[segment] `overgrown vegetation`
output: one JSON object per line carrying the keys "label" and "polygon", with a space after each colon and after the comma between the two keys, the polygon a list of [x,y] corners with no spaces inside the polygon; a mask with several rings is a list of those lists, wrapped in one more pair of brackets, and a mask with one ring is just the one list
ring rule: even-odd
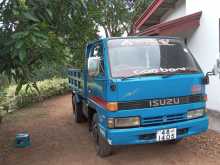
{"label": "overgrown vegetation", "polygon": [[[92,3],[87,2],[86,5],[83,1],[59,0],[48,1],[42,0],[4,0],[0,5],[0,22],[2,22],[2,26],[0,26],[0,64],[0,74],[3,73],[7,76],[10,82],[13,80],[17,84],[16,95],[18,93],[24,84],[30,84],[38,91],[36,83],[34,80],[36,76],[36,71],[46,65],[50,66],[56,64],[67,66],[74,61],[71,59],[81,59],[80,54],[83,54],[83,47],[87,41],[96,38],[96,27],[93,18],[87,16],[90,10],[87,6],[92,6]],[[76,60],[75,65],[81,63]],[[79,57],[75,57],[77,52]]]}
{"label": "overgrown vegetation", "polygon": [[14,85],[13,85],[8,88],[4,90],[4,95],[0,96],[0,104],[2,108],[2,110],[7,111],[12,111],[16,109],[24,107],[30,104],[38,102],[43,100],[52,96],[63,94],[69,91],[68,85],[68,81],[67,79],[57,78],[52,78],[54,79],[50,79],[42,81],[38,81],[37,83],[38,89],[39,87],[40,94],[32,87],[27,88],[29,84],[24,85],[18,95],[15,95],[16,90],[16,86]]}

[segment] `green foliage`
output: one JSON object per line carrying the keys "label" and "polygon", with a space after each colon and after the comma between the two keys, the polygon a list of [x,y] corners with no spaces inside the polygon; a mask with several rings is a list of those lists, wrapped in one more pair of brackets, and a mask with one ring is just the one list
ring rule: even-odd
{"label": "green foliage", "polygon": [[127,1],[123,0],[110,0],[112,1],[106,0],[101,0],[97,1],[97,7],[99,11],[100,15],[100,18],[97,23],[104,28],[106,36],[108,37],[111,36],[120,36],[125,32],[129,33],[129,26],[130,28],[129,22],[128,24],[130,18],[129,7],[127,4]]}
{"label": "green foliage", "polygon": [[[70,53],[71,55],[69,59],[68,66],[73,66],[78,68],[82,68],[83,67],[84,59],[84,53],[86,45],[89,42],[98,39],[97,33],[98,31],[98,24],[96,23],[100,16],[95,4],[91,1],[78,0],[74,2],[79,2],[75,5],[74,9],[78,8],[77,9],[77,13],[71,10],[68,12],[71,13],[70,17],[71,19],[69,25],[70,30],[67,33],[68,38],[66,38],[68,45],[70,49]],[[74,1],[69,0],[72,4],[73,2]],[[62,19],[66,15],[62,15],[64,16],[60,18]],[[62,28],[67,26],[63,25]]]}
{"label": "green foliage", "polygon": [[7,90],[5,90],[6,93],[4,97],[0,97],[0,104],[3,108],[4,110],[8,111],[17,109],[43,100],[52,96],[63,94],[69,91],[68,82],[68,80],[67,79],[57,78],[53,78],[53,79],[41,81],[38,81],[37,84],[40,94],[31,86],[28,89],[29,84],[23,85],[18,95],[16,96],[15,97],[16,87],[15,85],[10,86]]}
{"label": "green foliage", "polygon": [[35,69],[33,72],[34,76],[32,80],[31,80],[32,82],[41,81],[48,79],[50,79],[54,77],[65,78],[67,78],[67,67],[63,65],[55,64],[46,64],[46,62],[44,66],[43,64],[40,69]]}
{"label": "green foliage", "polygon": [[0,3],[0,22],[2,22],[2,26],[0,26],[0,70],[0,74],[3,73],[7,76],[10,82],[14,80],[17,85],[16,95],[19,92],[23,84],[33,84],[36,88],[36,83],[34,82],[36,70],[40,70],[46,64],[50,66],[56,64],[66,66],[73,65],[78,66],[82,65],[83,57],[83,48],[88,40],[94,39],[96,36],[96,30],[94,20],[88,17],[88,12],[84,12],[85,5],[84,1],[58,0],[49,1],[41,0],[8,0]]}
{"label": "green foliage", "polygon": [[6,88],[9,84],[9,83],[6,76],[5,75],[1,75],[0,73],[0,92]]}
{"label": "green foliage", "polygon": [[131,21],[133,22],[141,16],[141,15],[153,1],[154,0],[133,0],[134,2],[133,1],[132,12]]}
{"label": "green foliage", "polygon": [[132,26],[134,22],[143,12],[153,0],[103,0],[97,0],[97,3],[96,3],[99,15],[95,15],[100,19],[97,19],[97,23],[101,26],[102,26],[105,31],[106,36],[109,37],[120,36],[124,34],[124,33],[129,34],[131,31]]}

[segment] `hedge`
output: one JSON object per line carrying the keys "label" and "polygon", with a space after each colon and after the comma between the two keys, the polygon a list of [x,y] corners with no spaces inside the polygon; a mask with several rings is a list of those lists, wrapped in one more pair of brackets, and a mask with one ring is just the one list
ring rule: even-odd
{"label": "hedge", "polygon": [[59,78],[53,78],[46,80],[37,82],[37,85],[40,91],[40,95],[33,87],[26,90],[26,85],[23,86],[19,94],[20,95],[15,96],[15,92],[16,86],[14,85],[5,90],[5,94],[4,97],[0,97],[0,112],[2,108],[2,110],[6,110],[8,112],[21,108],[26,106],[43,100],[52,96],[59,95],[69,92],[68,81],[67,79]]}

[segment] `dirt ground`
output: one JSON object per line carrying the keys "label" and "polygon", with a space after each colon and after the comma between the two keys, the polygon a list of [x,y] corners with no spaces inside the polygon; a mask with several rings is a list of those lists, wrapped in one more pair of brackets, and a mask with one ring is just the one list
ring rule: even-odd
{"label": "dirt ground", "polygon": [[[136,164],[145,165],[195,165],[200,165],[220,164],[220,134],[213,131],[209,131],[199,136],[188,138],[176,145],[161,144],[137,145],[122,147],[117,148],[111,157],[103,158],[96,157],[95,148],[92,139],[88,131],[87,124],[74,124],[72,116],[71,97],[69,94],[64,96],[56,97],[28,108],[16,112],[5,118],[2,125],[0,125],[0,165],[79,165],[83,164],[87,165],[132,165]],[[31,147],[23,149],[14,148],[15,133],[26,131],[31,135]]]}

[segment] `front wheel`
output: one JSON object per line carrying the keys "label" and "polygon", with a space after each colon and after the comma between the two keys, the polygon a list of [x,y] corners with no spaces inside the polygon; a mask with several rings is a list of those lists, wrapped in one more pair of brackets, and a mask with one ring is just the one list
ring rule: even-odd
{"label": "front wheel", "polygon": [[96,112],[93,116],[92,121],[92,133],[95,143],[96,147],[96,151],[97,155],[99,155],[101,157],[106,157],[112,154],[112,146],[108,144],[108,143],[103,137],[100,133],[98,126],[98,120]]}
{"label": "front wheel", "polygon": [[72,100],[73,114],[74,121],[77,123],[80,123],[84,121],[84,116],[82,110],[82,102],[77,103],[76,98],[74,94],[72,94]]}

